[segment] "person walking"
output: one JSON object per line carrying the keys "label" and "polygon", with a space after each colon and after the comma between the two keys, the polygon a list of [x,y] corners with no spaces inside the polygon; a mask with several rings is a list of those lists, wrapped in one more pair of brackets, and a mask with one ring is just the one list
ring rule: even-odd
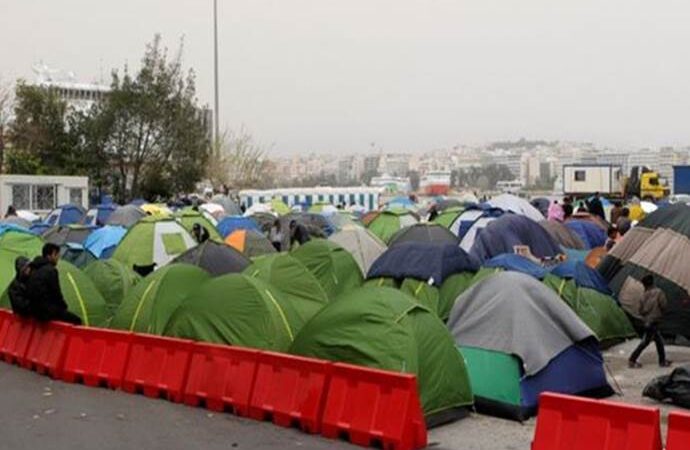
{"label": "person walking", "polygon": [[41,256],[34,259],[30,265],[30,273],[26,282],[26,293],[29,300],[29,315],[40,321],[46,321],[57,320],[79,325],[81,324],[81,319],[69,311],[61,291],[57,266],[60,256],[60,247],[51,243],[46,243],[43,247]]}
{"label": "person walking", "polygon": [[661,320],[667,306],[667,300],[662,290],[655,286],[654,277],[651,275],[647,275],[641,279],[644,289],[644,293],[639,308],[639,313],[644,323],[644,328],[641,341],[637,348],[631,354],[629,360],[629,368],[641,368],[642,366],[637,360],[643,351],[654,341],[657,350],[659,367],[668,367],[673,363],[666,358],[663,338],[658,329]]}

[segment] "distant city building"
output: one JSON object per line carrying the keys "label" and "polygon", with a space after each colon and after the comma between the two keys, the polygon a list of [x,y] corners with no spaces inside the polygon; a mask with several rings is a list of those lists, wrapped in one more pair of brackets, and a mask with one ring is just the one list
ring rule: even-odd
{"label": "distant city building", "polygon": [[56,93],[60,99],[66,102],[68,106],[72,107],[77,110],[83,111],[88,109],[94,104],[103,100],[110,93],[110,87],[103,84],[77,82],[74,73],[70,72],[65,72],[50,68],[44,64],[34,65],[33,70],[36,75],[35,85],[46,88]]}

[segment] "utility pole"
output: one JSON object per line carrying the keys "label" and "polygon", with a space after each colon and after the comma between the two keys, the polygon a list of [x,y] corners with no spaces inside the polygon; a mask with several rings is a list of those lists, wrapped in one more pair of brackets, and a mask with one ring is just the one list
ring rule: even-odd
{"label": "utility pole", "polygon": [[218,41],[217,6],[217,0],[213,0],[213,9],[214,31],[214,103],[214,118],[215,144],[218,145],[220,137],[219,132],[219,90],[218,67]]}

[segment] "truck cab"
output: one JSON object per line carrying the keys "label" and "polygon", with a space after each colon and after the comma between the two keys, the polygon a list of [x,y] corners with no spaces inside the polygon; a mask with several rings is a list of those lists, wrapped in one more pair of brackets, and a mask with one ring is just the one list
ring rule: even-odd
{"label": "truck cab", "polygon": [[624,196],[627,197],[635,196],[645,200],[658,201],[667,197],[670,193],[667,180],[659,176],[657,172],[653,171],[646,167],[634,166],[631,171],[631,176],[626,180]]}

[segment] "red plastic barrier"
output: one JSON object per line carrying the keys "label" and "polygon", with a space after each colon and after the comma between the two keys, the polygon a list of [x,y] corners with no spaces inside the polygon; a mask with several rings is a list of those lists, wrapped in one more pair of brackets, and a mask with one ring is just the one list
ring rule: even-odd
{"label": "red plastic barrier", "polygon": [[238,415],[246,417],[249,413],[249,405],[256,372],[257,362],[260,352],[250,349],[235,347],[199,343],[194,345],[184,392],[184,403],[191,406],[197,406],[203,402],[208,409],[216,411],[231,410]]}
{"label": "red plastic barrier", "polygon": [[668,417],[668,428],[666,444],[666,450],[690,450],[690,413],[676,411],[672,411]]}
{"label": "red plastic barrier", "polygon": [[24,362],[23,367],[35,370],[41,374],[48,374],[54,377],[59,377],[63,364],[67,348],[68,335],[73,327],[70,324],[58,322],[49,322],[47,323],[36,323],[33,336],[27,350],[25,364]]}
{"label": "red plastic barrier", "polygon": [[92,386],[104,385],[113,388],[119,388],[122,384],[124,372],[128,358],[132,337],[131,333],[103,329],[80,327],[74,327],[70,330],[61,378],[68,382],[82,382],[87,385]]}
{"label": "red plastic barrier", "polygon": [[258,366],[250,403],[249,416],[258,420],[265,420],[270,418],[275,424],[288,427],[294,425],[309,433],[318,433],[320,429],[320,421],[327,389],[331,363],[324,361],[278,353],[262,352],[259,356]]}
{"label": "red plastic barrier", "polygon": [[338,363],[333,365],[329,388],[322,420],[322,435],[329,438],[347,437],[354,444],[365,446],[377,445],[385,449],[414,449],[426,447],[427,441],[426,426],[419,400],[419,395],[415,376]]}
{"label": "red plastic barrier", "polygon": [[10,314],[2,323],[0,331],[0,355],[7,363],[14,363],[22,365],[26,364],[26,354],[35,328],[33,319],[25,319],[10,313]]}
{"label": "red plastic barrier", "polygon": [[540,396],[539,410],[532,450],[661,450],[660,421],[659,409],[576,397],[551,393],[545,393]]}
{"label": "red plastic barrier", "polygon": [[159,398],[164,397],[172,401],[181,402],[193,345],[192,341],[179,339],[140,334],[136,334],[133,339],[129,358],[126,368],[122,389],[131,393],[140,392],[149,397]]}

